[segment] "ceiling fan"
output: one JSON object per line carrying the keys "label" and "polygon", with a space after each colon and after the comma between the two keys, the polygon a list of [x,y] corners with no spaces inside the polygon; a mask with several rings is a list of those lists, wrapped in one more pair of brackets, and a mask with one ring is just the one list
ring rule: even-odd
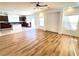
{"label": "ceiling fan", "polygon": [[45,4],[40,4],[43,2],[39,3],[41,2],[36,2],[36,7],[47,7],[49,5]]}

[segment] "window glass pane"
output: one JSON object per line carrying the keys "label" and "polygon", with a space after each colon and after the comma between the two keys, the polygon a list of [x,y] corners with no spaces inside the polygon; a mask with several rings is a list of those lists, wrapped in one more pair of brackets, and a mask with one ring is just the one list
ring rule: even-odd
{"label": "window glass pane", "polygon": [[27,23],[31,22],[31,16],[27,16],[26,19],[27,17],[26,21]]}
{"label": "window glass pane", "polygon": [[77,30],[77,28],[79,17],[78,15],[74,15],[72,16],[65,16],[64,19],[64,28],[68,30]]}
{"label": "window glass pane", "polygon": [[19,16],[17,15],[8,15],[9,22],[19,22]]}

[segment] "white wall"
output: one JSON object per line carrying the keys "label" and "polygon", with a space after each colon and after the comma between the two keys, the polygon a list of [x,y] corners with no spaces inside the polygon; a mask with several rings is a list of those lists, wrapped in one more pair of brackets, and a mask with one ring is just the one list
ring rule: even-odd
{"label": "white wall", "polygon": [[58,22],[58,33],[61,34],[63,33],[63,21],[64,15],[63,11],[64,10],[60,11],[60,18]]}
{"label": "white wall", "polygon": [[60,16],[60,13],[59,12],[55,12],[51,11],[46,13],[45,14],[45,30],[51,31],[54,32],[58,32],[58,28]]}
{"label": "white wall", "polygon": [[65,8],[64,11],[64,15],[79,15],[79,7],[73,7],[69,8]]}
{"label": "white wall", "polygon": [[35,22],[36,28],[45,30],[54,32],[58,32],[60,28],[59,27],[60,21],[59,23],[60,19],[60,12],[51,10],[50,12],[50,10],[48,11],[43,12],[44,14],[44,26],[40,26],[39,23],[40,25],[39,17],[39,13],[35,14]]}
{"label": "white wall", "polygon": [[39,14],[37,12],[35,15],[34,13],[35,19],[35,28],[38,29],[39,27]]}

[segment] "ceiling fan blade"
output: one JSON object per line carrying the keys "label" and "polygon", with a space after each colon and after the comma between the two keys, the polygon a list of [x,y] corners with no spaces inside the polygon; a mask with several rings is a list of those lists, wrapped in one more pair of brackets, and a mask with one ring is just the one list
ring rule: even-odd
{"label": "ceiling fan blade", "polygon": [[49,5],[47,5],[39,5],[39,7],[45,7]]}

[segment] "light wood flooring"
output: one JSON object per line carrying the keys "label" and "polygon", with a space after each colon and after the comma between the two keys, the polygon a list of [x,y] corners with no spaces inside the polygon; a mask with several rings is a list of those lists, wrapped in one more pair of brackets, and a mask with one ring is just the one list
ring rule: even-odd
{"label": "light wood flooring", "polygon": [[72,37],[70,36],[62,35],[55,33],[47,31],[39,30],[40,29],[36,30],[32,29],[28,31],[25,31],[18,33],[8,35],[2,36],[0,36],[0,56],[74,56],[79,55],[79,41],[78,43],[79,39],[79,38]]}

